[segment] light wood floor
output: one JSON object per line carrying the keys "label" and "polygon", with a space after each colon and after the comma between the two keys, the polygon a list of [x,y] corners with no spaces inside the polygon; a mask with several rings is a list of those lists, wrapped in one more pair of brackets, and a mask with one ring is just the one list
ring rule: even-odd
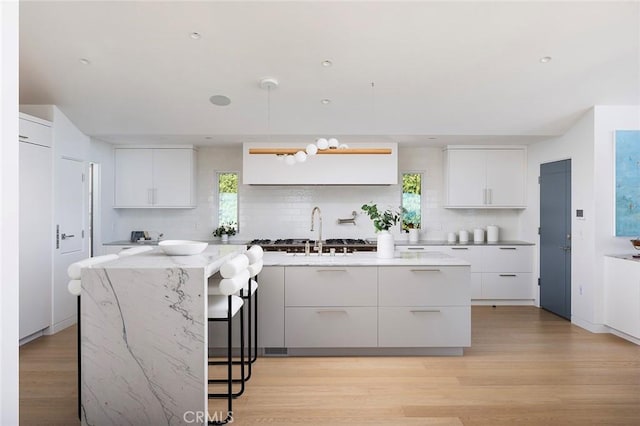
{"label": "light wood floor", "polygon": [[[640,347],[611,335],[592,334],[542,310],[530,307],[473,307],[472,345],[462,357],[368,358],[260,358],[254,366],[254,375],[245,393],[234,405],[234,425],[268,424],[279,425],[466,425],[640,425]],[[78,425],[76,413],[75,327],[52,336],[43,337],[20,348],[20,423],[24,425]],[[210,403],[210,412],[225,408],[223,400]]]}

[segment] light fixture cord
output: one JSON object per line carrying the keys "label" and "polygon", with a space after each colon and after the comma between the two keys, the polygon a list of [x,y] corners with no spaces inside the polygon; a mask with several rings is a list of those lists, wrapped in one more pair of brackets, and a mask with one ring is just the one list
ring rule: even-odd
{"label": "light fixture cord", "polygon": [[271,141],[271,115],[270,111],[271,105],[270,95],[271,91],[271,87],[272,86],[268,85],[267,90],[267,114],[268,140],[269,144]]}

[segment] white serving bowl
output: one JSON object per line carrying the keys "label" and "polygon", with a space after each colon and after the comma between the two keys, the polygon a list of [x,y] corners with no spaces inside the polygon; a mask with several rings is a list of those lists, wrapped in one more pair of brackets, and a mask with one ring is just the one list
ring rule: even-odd
{"label": "white serving bowl", "polygon": [[204,251],[209,244],[205,242],[192,241],[186,240],[165,240],[159,242],[158,245],[164,252],[165,254],[174,256],[187,255],[193,255],[198,254]]}

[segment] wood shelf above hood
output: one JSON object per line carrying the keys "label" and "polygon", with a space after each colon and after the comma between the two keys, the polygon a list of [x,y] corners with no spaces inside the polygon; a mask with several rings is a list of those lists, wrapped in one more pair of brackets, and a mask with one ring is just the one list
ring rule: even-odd
{"label": "wood shelf above hood", "polygon": [[[391,148],[347,148],[343,149],[331,148],[324,150],[318,150],[317,154],[359,154],[388,155],[392,153]],[[249,154],[258,154],[285,155],[290,154],[292,155],[300,151],[305,151],[305,148],[249,148]]]}

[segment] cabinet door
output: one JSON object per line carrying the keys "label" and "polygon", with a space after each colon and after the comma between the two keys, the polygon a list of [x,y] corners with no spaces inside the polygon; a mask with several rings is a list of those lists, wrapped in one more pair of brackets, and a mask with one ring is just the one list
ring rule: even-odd
{"label": "cabinet door", "polygon": [[470,316],[471,309],[467,307],[379,307],[379,347],[467,347],[471,345]]}
{"label": "cabinet door", "polygon": [[53,251],[52,196],[52,157],[51,148],[27,143],[19,143],[19,211],[20,217],[19,236],[20,240],[19,261],[19,335],[20,339],[50,326],[52,302],[52,255]]}
{"label": "cabinet door", "polygon": [[379,306],[468,306],[470,302],[470,275],[468,267],[424,266],[416,266],[412,267],[378,267],[379,291]]}
{"label": "cabinet door", "polygon": [[509,300],[526,299],[533,299],[532,290],[532,273],[483,273],[481,286],[482,288],[482,297],[486,299],[505,299]]}
{"label": "cabinet door", "polygon": [[520,207],[524,207],[526,203],[525,200],[525,174],[526,166],[525,151],[522,149],[511,149],[509,150],[487,150],[487,156],[486,179],[487,193],[486,204],[491,206]]}
{"label": "cabinet door", "polygon": [[327,348],[350,347],[374,347],[378,346],[377,325],[377,307],[286,307],[286,324],[285,339],[286,347],[293,348]]}
{"label": "cabinet door", "polygon": [[152,149],[115,149],[115,207],[148,207],[152,206],[153,200],[153,182]]}
{"label": "cabinet door", "polygon": [[284,286],[285,275],[284,274],[284,267],[264,267],[259,276],[258,280],[259,287],[258,326],[259,330],[258,335],[258,347],[279,348],[285,347],[284,338],[285,329]]}
{"label": "cabinet door", "polygon": [[51,127],[22,118],[19,119],[19,138],[20,142],[25,142],[47,147],[52,147],[52,132]]}
{"label": "cabinet door", "polygon": [[484,258],[482,264],[482,272],[532,272],[533,256],[533,250],[532,246],[489,246],[483,248]]}
{"label": "cabinet door", "polygon": [[447,153],[447,206],[456,207],[484,206],[485,202],[486,154],[485,150],[449,150]]}
{"label": "cabinet door", "polygon": [[194,205],[194,200],[192,199],[193,171],[193,149],[172,149],[153,149],[153,203],[154,207],[190,207]]}
{"label": "cabinet door", "polygon": [[285,294],[286,306],[377,306],[377,267],[351,267],[337,266],[335,267],[287,267],[285,274],[286,289]]}

